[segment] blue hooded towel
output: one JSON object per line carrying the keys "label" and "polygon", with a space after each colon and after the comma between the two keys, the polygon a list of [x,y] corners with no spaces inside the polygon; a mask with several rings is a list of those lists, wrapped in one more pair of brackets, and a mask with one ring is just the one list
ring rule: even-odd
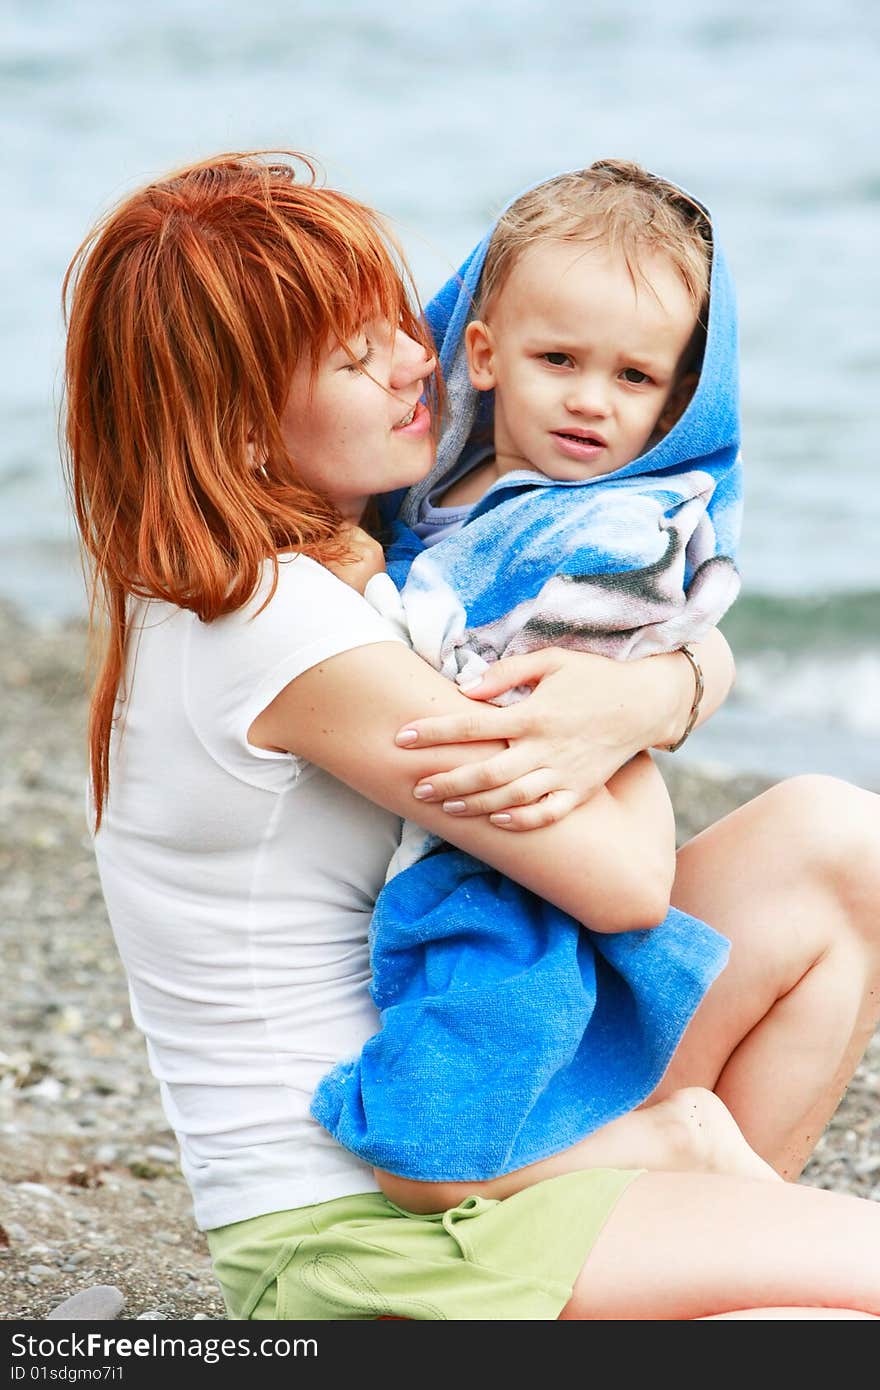
{"label": "blue hooded towel", "polygon": [[[371,1164],[408,1178],[430,1181],[481,1181],[525,1166],[570,1146],[644,1101],[659,1083],[694,1011],[727,960],[729,943],[709,926],[673,908],[659,927],[616,934],[596,933],[489,867],[407,822],[371,923],[372,992],[382,1024],[357,1057],[338,1064],[317,1086],[311,1113],[340,1143]],[[387,558],[388,574],[372,579],[366,596],[402,628],[416,651],[451,679],[470,679],[499,657],[556,644],[626,659],[668,650],[706,634],[737,596],[735,557],[741,512],[735,297],[726,262],[714,236],[706,346],[697,389],[679,422],[648,452],[611,475],[563,483],[526,471],[505,474],[472,510],[465,526],[426,549],[412,529],[422,502],[455,469],[475,430],[491,423],[491,399],[470,387],[463,341],[492,229],[426,309],[446,381],[449,410],[432,473],[404,497]]]}

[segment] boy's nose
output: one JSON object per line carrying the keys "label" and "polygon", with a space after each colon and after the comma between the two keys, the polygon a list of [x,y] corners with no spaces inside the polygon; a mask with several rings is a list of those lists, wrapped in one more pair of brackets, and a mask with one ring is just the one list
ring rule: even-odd
{"label": "boy's nose", "polygon": [[591,418],[606,418],[610,409],[607,385],[594,377],[584,376],[572,382],[567,393],[565,403],[566,407],[571,413]]}
{"label": "boy's nose", "polygon": [[429,376],[436,366],[436,358],[428,353],[425,347],[399,328],[395,333],[389,386],[393,389],[401,389]]}

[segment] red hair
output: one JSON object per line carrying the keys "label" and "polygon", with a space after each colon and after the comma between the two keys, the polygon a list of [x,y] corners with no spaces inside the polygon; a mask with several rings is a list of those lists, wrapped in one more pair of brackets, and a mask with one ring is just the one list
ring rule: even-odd
{"label": "red hair", "polygon": [[368,319],[381,315],[433,350],[408,297],[409,275],[377,214],[340,192],[316,186],[314,165],[301,155],[225,154],[183,169],[132,194],[102,219],[77,251],[65,275],[63,290],[67,328],[65,383],[67,479],[90,577],[90,623],[94,635],[97,615],[106,615],[106,642],[92,697],[89,726],[91,776],[98,827],[108,792],[110,738],[126,655],[128,595],[156,598],[192,610],[205,622],[243,606],[257,589],[264,561],[281,549],[296,548],[320,560],[344,558],[340,516],[332,505],[300,482],[282,441],[279,422],[294,370],[303,361],[316,368],[330,341],[349,342]]}

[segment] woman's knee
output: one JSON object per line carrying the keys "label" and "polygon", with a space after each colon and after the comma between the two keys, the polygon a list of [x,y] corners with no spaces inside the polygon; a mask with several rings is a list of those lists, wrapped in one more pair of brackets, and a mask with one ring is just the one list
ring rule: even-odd
{"label": "woman's knee", "polygon": [[880,926],[876,906],[880,898],[880,795],[838,778],[815,774],[804,774],[779,783],[767,793],[778,828],[802,863],[804,872],[821,878],[851,915],[856,925],[880,946]]}
{"label": "woman's knee", "polygon": [[818,774],[803,774],[778,783],[765,794],[766,808],[781,832],[785,832],[806,860],[817,866],[833,869],[859,867],[866,872],[880,872],[880,795],[839,778]]}

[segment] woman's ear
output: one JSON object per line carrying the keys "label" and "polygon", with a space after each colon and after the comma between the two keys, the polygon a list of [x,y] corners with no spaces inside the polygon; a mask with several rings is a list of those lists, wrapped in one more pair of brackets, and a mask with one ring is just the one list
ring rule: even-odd
{"label": "woman's ear", "polygon": [[495,385],[494,362],[494,353],[490,328],[482,320],[473,320],[465,328],[465,345],[467,354],[470,380],[475,389],[485,391],[493,389]]}
{"label": "woman's ear", "polygon": [[657,433],[659,437],[663,437],[671,431],[687,407],[695,391],[699,378],[699,373],[691,372],[683,376],[673,388],[658,422]]}

